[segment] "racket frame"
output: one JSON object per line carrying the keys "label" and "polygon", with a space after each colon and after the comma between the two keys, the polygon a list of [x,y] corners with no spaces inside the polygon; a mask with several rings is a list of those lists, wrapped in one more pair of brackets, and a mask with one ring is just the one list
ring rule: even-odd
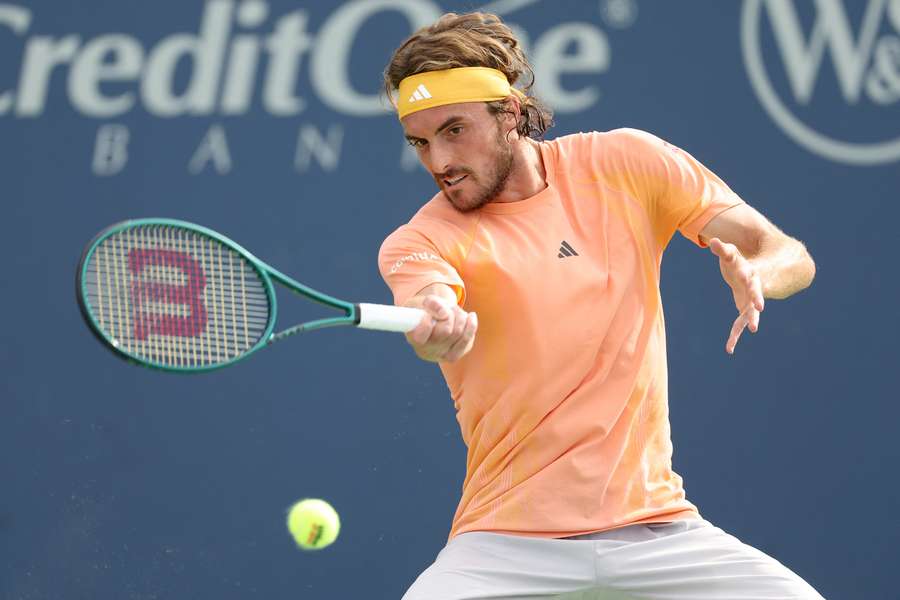
{"label": "racket frame", "polygon": [[[358,325],[360,321],[360,310],[357,304],[341,300],[302,284],[265,263],[234,241],[208,228],[189,222],[166,218],[142,218],[123,221],[106,227],[89,242],[82,254],[76,273],[76,295],[82,316],[95,336],[117,356],[133,364],[159,370],[182,373],[192,373],[212,371],[232,365],[247,358],[262,348],[285,337],[308,331],[337,326]],[[212,239],[235,251],[246,260],[262,280],[269,305],[268,321],[264,331],[255,345],[229,360],[212,364],[188,367],[167,365],[136,356],[123,349],[118,341],[108,335],[96,320],[87,302],[85,284],[87,268],[96,250],[104,240],[127,229],[148,226],[171,227],[194,232]],[[277,315],[277,300],[273,280],[299,295],[323,305],[343,311],[343,315],[317,319],[294,325],[276,333],[274,331]]]}

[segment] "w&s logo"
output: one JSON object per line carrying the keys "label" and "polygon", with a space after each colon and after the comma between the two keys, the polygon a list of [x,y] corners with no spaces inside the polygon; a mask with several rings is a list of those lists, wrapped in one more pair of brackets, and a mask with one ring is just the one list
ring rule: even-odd
{"label": "w&s logo", "polygon": [[744,0],[741,37],[744,62],[753,88],[764,109],[780,128],[797,143],[816,154],[837,162],[858,165],[874,165],[900,161],[900,0]]}

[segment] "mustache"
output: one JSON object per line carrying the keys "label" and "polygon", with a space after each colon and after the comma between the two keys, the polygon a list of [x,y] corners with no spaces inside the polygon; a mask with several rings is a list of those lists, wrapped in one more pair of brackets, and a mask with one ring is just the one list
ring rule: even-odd
{"label": "mustache", "polygon": [[433,173],[433,178],[440,180],[449,179],[453,179],[459,176],[464,175],[470,175],[473,173],[471,169],[460,167],[458,168],[452,168],[440,173]]}

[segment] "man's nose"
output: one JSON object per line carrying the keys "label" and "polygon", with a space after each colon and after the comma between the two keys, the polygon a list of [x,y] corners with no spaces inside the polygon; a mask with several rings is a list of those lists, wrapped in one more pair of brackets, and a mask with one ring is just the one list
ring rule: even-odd
{"label": "man's nose", "polygon": [[430,159],[432,172],[439,175],[445,173],[451,168],[452,162],[451,154],[448,148],[441,144],[432,144],[430,148]]}

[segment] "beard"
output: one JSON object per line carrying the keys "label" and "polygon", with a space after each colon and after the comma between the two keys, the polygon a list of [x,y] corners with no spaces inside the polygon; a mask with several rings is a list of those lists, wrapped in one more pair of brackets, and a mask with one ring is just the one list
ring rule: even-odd
{"label": "beard", "polygon": [[470,190],[456,189],[447,189],[446,186],[441,186],[445,196],[455,209],[461,212],[468,212],[476,210],[493,201],[503,192],[514,167],[514,155],[511,147],[498,132],[495,156],[484,179],[475,176],[474,171],[468,168],[456,169],[443,176],[452,177],[467,175],[467,182],[475,189]]}

